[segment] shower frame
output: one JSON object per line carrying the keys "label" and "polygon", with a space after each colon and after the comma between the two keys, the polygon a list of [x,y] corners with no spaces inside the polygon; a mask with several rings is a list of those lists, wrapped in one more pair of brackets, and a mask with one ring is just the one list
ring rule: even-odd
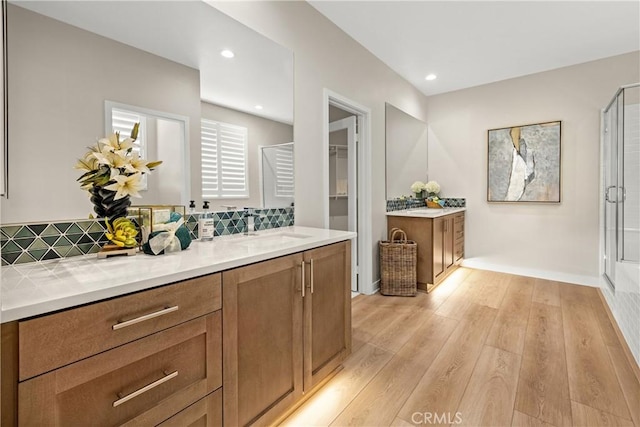
{"label": "shower frame", "polygon": [[[601,204],[602,219],[601,224],[601,258],[602,262],[601,266],[602,276],[613,291],[616,287],[615,270],[615,263],[638,263],[638,261],[626,259],[624,242],[625,236],[625,212],[624,205],[627,197],[625,185],[624,165],[625,135],[625,91],[640,87],[640,83],[621,86],[601,113]],[[608,227],[613,224],[613,228]]]}

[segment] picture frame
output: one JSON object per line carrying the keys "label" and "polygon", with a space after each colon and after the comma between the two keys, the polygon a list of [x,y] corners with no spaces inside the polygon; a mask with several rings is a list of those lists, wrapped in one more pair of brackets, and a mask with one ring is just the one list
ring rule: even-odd
{"label": "picture frame", "polygon": [[562,122],[558,120],[533,124],[493,129],[488,130],[487,141],[488,150],[487,167],[487,201],[493,203],[561,203],[561,134]]}

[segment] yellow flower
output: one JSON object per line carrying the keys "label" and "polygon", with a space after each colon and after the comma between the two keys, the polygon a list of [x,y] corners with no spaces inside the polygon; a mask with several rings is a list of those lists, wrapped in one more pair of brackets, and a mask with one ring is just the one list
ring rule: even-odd
{"label": "yellow flower", "polygon": [[142,188],[141,179],[142,173],[136,173],[128,176],[122,175],[115,176],[113,179],[117,182],[104,187],[106,190],[115,191],[116,193],[114,200],[120,199],[126,196],[137,197],[141,197],[139,192]]}
{"label": "yellow flower", "polygon": [[108,230],[105,234],[110,241],[120,247],[135,247],[137,244],[135,237],[137,236],[138,232],[134,224],[129,219],[121,217],[113,221],[112,224],[108,219],[106,223]]}

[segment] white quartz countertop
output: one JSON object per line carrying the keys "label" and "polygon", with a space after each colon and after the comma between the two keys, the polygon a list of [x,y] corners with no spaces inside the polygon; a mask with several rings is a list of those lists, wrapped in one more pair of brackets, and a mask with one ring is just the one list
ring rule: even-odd
{"label": "white quartz countertop", "polygon": [[385,214],[388,216],[418,217],[429,218],[435,218],[455,213],[460,212],[466,211],[466,208],[444,208],[440,209],[436,208],[429,208],[423,207],[421,208],[415,208],[411,209],[388,212]]}
{"label": "white quartz countertop", "polygon": [[294,226],[261,231],[254,236],[234,235],[218,237],[209,242],[193,241],[187,250],[158,256],[150,256],[140,252],[135,256],[98,259],[95,254],[49,261],[0,267],[1,291],[1,321],[6,322],[21,319],[154,287],[225,270],[334,243],[355,238],[357,233],[305,227]]}

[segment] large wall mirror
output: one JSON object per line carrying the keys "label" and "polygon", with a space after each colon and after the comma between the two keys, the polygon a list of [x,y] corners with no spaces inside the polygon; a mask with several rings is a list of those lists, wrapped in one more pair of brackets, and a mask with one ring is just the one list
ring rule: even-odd
{"label": "large wall mirror", "polygon": [[391,199],[412,194],[410,188],[411,184],[416,181],[426,181],[428,176],[427,151],[427,124],[390,104],[385,103],[385,132],[386,154],[386,198]]}
{"label": "large wall mirror", "polygon": [[[237,198],[230,192],[207,198],[215,210],[227,205],[261,207],[263,200],[272,200],[262,194],[261,162],[262,147],[293,142],[293,53],[201,1],[9,1],[7,13],[8,34],[7,61],[8,68],[9,198],[2,199],[0,220],[3,224],[87,218],[93,207],[76,180],[82,172],[74,169],[75,162],[111,128],[109,107],[114,105],[126,112],[138,113],[147,123],[149,146],[147,160],[164,160],[164,164],[148,175],[148,188],[133,204],[186,204],[193,199],[200,208],[203,200],[203,176],[201,150],[201,120],[246,128],[248,142],[246,151],[247,191]],[[233,58],[221,56],[222,50],[232,50]],[[154,192],[161,180],[162,189]]]}

